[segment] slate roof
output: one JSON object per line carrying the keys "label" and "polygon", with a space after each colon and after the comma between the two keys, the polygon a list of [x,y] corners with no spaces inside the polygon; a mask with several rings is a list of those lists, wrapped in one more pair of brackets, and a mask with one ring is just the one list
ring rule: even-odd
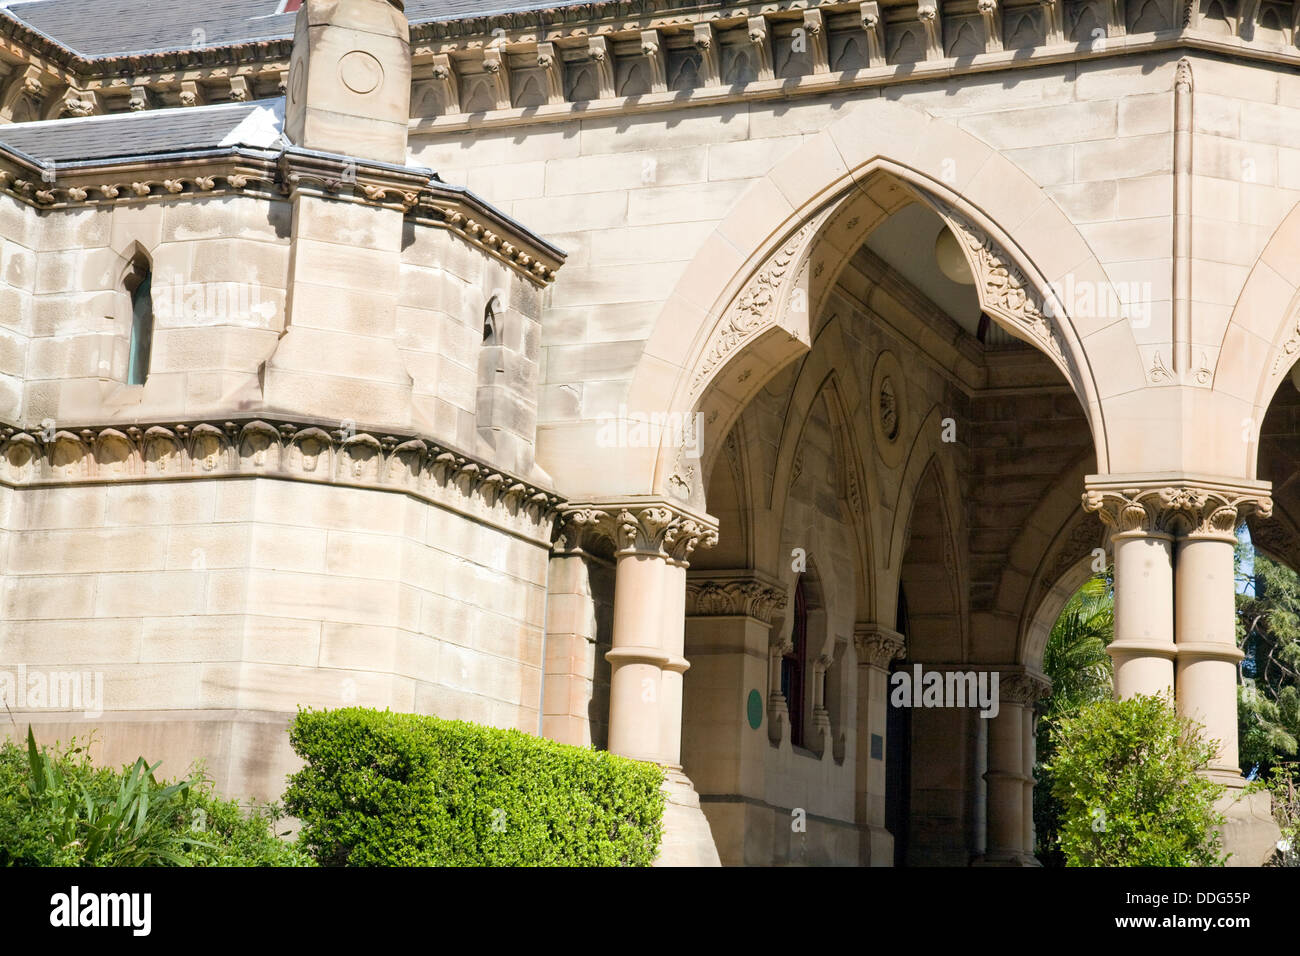
{"label": "slate roof", "polygon": [[[292,37],[296,13],[276,14],[281,0],[10,0],[2,4],[5,13],[84,57],[94,57],[185,49],[195,45],[196,31],[200,30],[203,44],[219,45]],[[406,14],[412,24],[573,5],[565,0],[406,0]]]}
{"label": "slate roof", "polygon": [[39,162],[71,163],[181,153],[194,150],[241,146],[272,149],[283,129],[284,98],[245,103],[78,118],[69,118],[0,126],[0,144]]}

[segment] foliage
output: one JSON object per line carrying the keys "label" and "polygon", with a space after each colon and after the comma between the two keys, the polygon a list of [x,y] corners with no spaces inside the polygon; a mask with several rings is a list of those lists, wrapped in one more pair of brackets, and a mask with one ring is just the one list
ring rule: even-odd
{"label": "foliage", "polygon": [[37,746],[29,726],[26,751],[9,741],[0,746],[0,865],[75,866],[221,866],[310,865],[310,859],[275,836],[266,810],[246,815],[236,802],[219,799],[212,791],[210,781],[198,773],[178,782],[159,782],[153,774],[160,764],[149,766],[143,758],[119,771],[92,766],[88,748],[73,741],[60,754]]}
{"label": "foliage", "polygon": [[1277,862],[1281,866],[1300,867],[1300,764],[1276,764],[1263,776],[1251,784],[1249,790],[1266,790],[1271,796],[1273,814],[1281,832]]}
{"label": "foliage", "polygon": [[1034,790],[1034,820],[1037,839],[1036,856],[1046,866],[1065,866],[1065,857],[1057,841],[1062,807],[1052,790],[1052,775],[1045,765],[1050,762],[1054,749],[1050,727],[1058,717],[1077,712],[1083,705],[1110,697],[1112,692],[1111,661],[1105,650],[1113,635],[1114,613],[1113,589],[1108,575],[1097,575],[1070,598],[1049,635],[1044,654],[1044,673],[1052,682],[1052,692],[1045,702],[1039,719],[1037,785]]}
{"label": "foliage", "polygon": [[292,777],[284,798],[287,811],[302,820],[301,842],[322,865],[649,865],[658,851],[664,805],[661,769],[607,753],[560,744],[519,732],[417,715],[348,708],[330,711],[301,710],[290,731],[291,744],[307,765]]}
{"label": "foliage", "polygon": [[1221,834],[1216,829],[1225,819],[1213,807],[1225,788],[1196,772],[1206,767],[1216,752],[1217,742],[1206,740],[1200,726],[1178,718],[1169,697],[1139,695],[1123,701],[1103,700],[1084,705],[1076,714],[1060,716],[1052,725],[1053,756],[1049,764],[1054,795],[1061,805],[1060,845],[1069,866],[1193,866],[1222,865]]}
{"label": "foliage", "polygon": [[[1289,568],[1255,551],[1250,562],[1251,574],[1238,573],[1243,585],[1237,594],[1238,641],[1247,656],[1242,663],[1238,705],[1240,761],[1244,772],[1256,767],[1265,773],[1273,764],[1295,757],[1300,736],[1300,577]],[[1238,569],[1242,567],[1250,546],[1242,542],[1238,546]]]}

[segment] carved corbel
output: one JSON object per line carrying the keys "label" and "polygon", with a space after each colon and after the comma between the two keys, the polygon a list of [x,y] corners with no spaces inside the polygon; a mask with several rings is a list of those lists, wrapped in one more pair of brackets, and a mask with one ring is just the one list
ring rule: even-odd
{"label": "carved corbel", "polygon": [[94,92],[75,89],[70,87],[59,97],[55,101],[46,113],[45,119],[54,119],[66,117],[87,117],[100,112],[98,98]]}
{"label": "carved corbel", "polygon": [[944,55],[942,36],[942,18],[940,13],[938,0],[918,0],[918,18],[924,31],[926,42],[926,60],[942,59]]}
{"label": "carved corbel", "polygon": [[541,42],[537,44],[538,64],[542,71],[545,78],[547,98],[547,103],[552,105],[565,103],[564,88],[564,79],[562,58],[553,42]]}
{"label": "carved corbel", "polygon": [[977,7],[983,21],[985,33],[985,53],[1001,52],[1004,48],[1001,11],[998,0],[978,0]]}
{"label": "carved corbel", "polygon": [[230,76],[229,82],[230,86],[230,100],[236,102],[247,102],[254,98],[247,77],[240,75]]}
{"label": "carved corbel", "polygon": [[770,80],[774,78],[772,47],[769,26],[766,18],[759,16],[748,18],[748,36],[756,54],[757,64],[757,80]]}
{"label": "carved corbel", "polygon": [[814,74],[821,74],[829,72],[829,62],[824,17],[821,10],[805,10],[803,17],[803,29],[806,40],[808,55],[812,64]]}
{"label": "carved corbel", "polygon": [[646,60],[649,69],[650,79],[650,92],[655,93],[667,91],[665,55],[660,31],[656,29],[641,30],[641,51]]}
{"label": "carved corbel", "polygon": [[0,118],[8,122],[13,122],[15,116],[19,114],[23,106],[31,107],[34,115],[39,115],[38,111],[46,93],[45,76],[37,66],[29,66],[22,74],[15,77],[9,84],[5,92],[3,101],[0,105]]}
{"label": "carved corbel", "polygon": [[1065,43],[1062,19],[1062,0],[1038,0],[1043,19],[1045,45],[1050,46]]}
{"label": "carved corbel", "polygon": [[499,110],[512,108],[508,65],[500,47],[486,47],[483,52],[483,69],[493,81],[493,93],[495,104],[494,108]]}
{"label": "carved corbel", "polygon": [[694,27],[694,45],[700,54],[699,80],[702,86],[707,87],[718,86],[721,82],[720,68],[717,53],[717,48],[712,25],[708,23],[697,23]]}
{"label": "carved corbel", "polygon": [[431,75],[441,101],[443,115],[452,115],[462,112],[461,95],[457,71],[451,57],[446,54],[437,54],[433,58]]}
{"label": "carved corbel", "polygon": [[885,42],[883,17],[878,2],[874,0],[868,0],[860,5],[860,20],[867,35],[868,45],[868,59],[870,68],[882,67],[885,65]]}
{"label": "carved corbel", "polygon": [[129,109],[134,112],[146,111],[155,107],[157,99],[146,84],[136,84],[131,87],[129,102]]}
{"label": "carved corbel", "polygon": [[190,80],[181,82],[180,105],[184,107],[192,107],[205,105],[206,101],[203,90],[196,81]]}
{"label": "carved corbel", "polygon": [[615,83],[613,54],[606,37],[602,36],[593,36],[588,38],[588,50],[595,67],[600,100],[615,97]]}

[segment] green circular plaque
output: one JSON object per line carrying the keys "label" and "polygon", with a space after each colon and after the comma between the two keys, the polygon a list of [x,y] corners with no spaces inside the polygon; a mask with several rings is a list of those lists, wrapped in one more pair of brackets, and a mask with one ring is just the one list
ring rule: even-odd
{"label": "green circular plaque", "polygon": [[762,699],[758,690],[755,689],[750,691],[747,701],[747,715],[749,724],[751,728],[756,730],[760,728],[763,716],[762,709]]}

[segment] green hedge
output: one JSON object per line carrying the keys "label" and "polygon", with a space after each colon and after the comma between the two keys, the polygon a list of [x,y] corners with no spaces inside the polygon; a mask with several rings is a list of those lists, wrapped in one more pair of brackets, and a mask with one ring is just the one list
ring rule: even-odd
{"label": "green hedge", "polygon": [[329,711],[301,710],[290,730],[291,745],[307,766],[292,776],[285,797],[286,810],[302,821],[301,844],[322,865],[451,866],[474,865],[569,865],[578,866],[649,865],[658,851],[664,802],[660,768],[599,751],[560,744],[519,732],[424,716],[349,708]]}

